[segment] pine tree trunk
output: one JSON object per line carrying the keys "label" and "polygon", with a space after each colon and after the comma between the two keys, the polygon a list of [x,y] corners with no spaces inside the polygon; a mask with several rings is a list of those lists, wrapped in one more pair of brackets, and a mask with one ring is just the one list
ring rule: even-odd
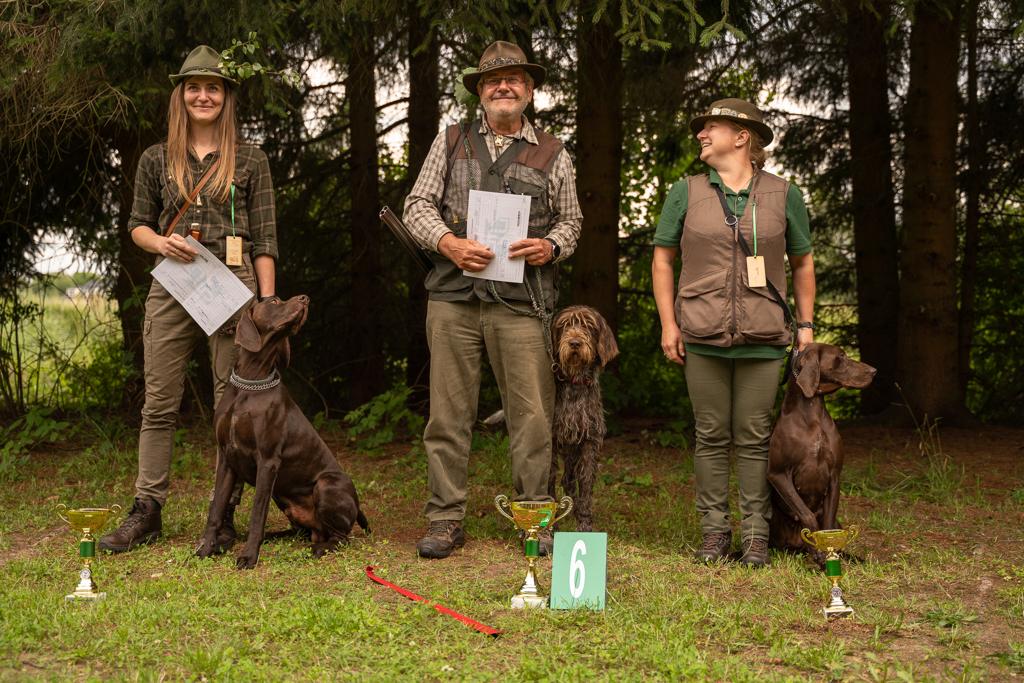
{"label": "pine tree trunk", "polygon": [[896,358],[892,351],[896,344],[899,314],[898,303],[898,254],[892,174],[892,133],[888,97],[888,47],[885,40],[885,27],[890,7],[886,0],[865,7],[863,0],[846,0],[847,17],[847,63],[849,80],[851,172],[857,284],[858,340],[862,360],[876,368],[878,372],[872,385],[861,393],[861,403],[864,413],[876,413],[885,409],[895,397]]}
{"label": "pine tree trunk", "polygon": [[968,9],[967,40],[967,63],[968,67],[966,124],[967,140],[966,208],[964,242],[964,252],[961,266],[959,327],[958,336],[959,380],[960,401],[964,401],[971,376],[970,361],[975,319],[975,298],[979,241],[980,201],[985,182],[984,151],[981,136],[978,100],[978,58],[977,41],[979,0],[970,0]]}
{"label": "pine tree trunk", "polygon": [[904,230],[901,255],[900,322],[898,345],[898,374],[907,402],[919,417],[952,418],[960,414],[955,265],[956,239],[956,141],[958,102],[959,3],[917,3],[910,39],[910,74],[904,114],[905,130]]}
{"label": "pine tree trunk", "polygon": [[351,204],[351,268],[350,315],[348,329],[344,331],[349,343],[352,372],[349,398],[354,406],[365,402],[384,390],[384,374],[383,333],[379,307],[383,290],[381,275],[381,228],[378,217],[379,203],[377,146],[375,103],[375,34],[371,21],[353,20],[352,44],[346,95],[349,101],[350,127],[350,151],[349,188]]}
{"label": "pine tree trunk", "polygon": [[[420,16],[417,0],[409,0],[407,7],[409,18],[408,42],[409,50],[409,162],[406,186],[411,189],[437,133],[440,121],[439,102],[439,43],[436,32],[430,29],[431,16]],[[414,390],[410,398],[411,407],[425,406],[428,399],[429,357],[425,328],[427,298],[422,271],[410,266],[408,284],[410,294],[406,318],[408,343],[406,381]]]}
{"label": "pine tree trunk", "polygon": [[594,2],[583,2],[577,38],[578,75],[576,127],[577,131],[576,165],[578,194],[584,213],[583,231],[572,261],[572,303],[592,305],[604,316],[613,330],[618,328],[618,226],[620,207],[620,175],[623,132],[622,126],[623,73],[621,44],[615,35],[616,26],[607,11],[596,26],[592,20],[595,9]]}

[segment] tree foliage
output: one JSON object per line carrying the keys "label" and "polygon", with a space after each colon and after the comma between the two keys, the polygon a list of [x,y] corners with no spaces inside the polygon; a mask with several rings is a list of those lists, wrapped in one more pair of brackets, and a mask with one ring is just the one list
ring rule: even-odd
{"label": "tree foliage", "polygon": [[[220,48],[240,77],[243,132],[269,155],[277,193],[280,292],[310,294],[313,314],[296,343],[291,381],[303,402],[345,411],[395,383],[423,381],[422,292],[414,266],[372,216],[380,203],[399,208],[438,126],[476,114],[455,98],[460,75],[494,38],[517,41],[532,60],[549,66],[549,76],[531,116],[588,164],[588,187],[604,184],[619,198],[587,215],[619,236],[565,264],[562,303],[582,301],[590,272],[616,281],[594,296],[617,322],[622,353],[618,372],[608,377],[607,401],[617,413],[675,413],[685,390],[681,373],[662,362],[650,285],[650,239],[666,192],[674,181],[702,170],[687,123],[691,114],[718,97],[743,96],[764,105],[779,136],[770,165],[802,187],[811,210],[823,337],[850,346],[893,348],[883,325],[865,331],[864,265],[878,264],[857,228],[856,179],[870,162],[853,142],[851,69],[857,50],[848,50],[852,13],[861,10],[882,16],[885,95],[875,110],[890,124],[888,136],[893,242],[908,230],[905,187],[908,171],[906,119],[911,36],[925,2],[773,0],[769,2],[634,0],[518,0],[457,4],[428,1],[214,3],[209,0],[123,3],[32,0],[0,4],[0,151],[8,162],[0,172],[0,294],[8,303],[30,280],[43,235],[54,235],[99,263],[119,310],[126,353],[140,366],[139,332],[150,263],[125,233],[136,161],[143,150],[163,137],[169,81],[190,49],[201,42]],[[970,335],[959,334],[960,353],[966,355],[966,402],[974,414],[1003,421],[1022,418],[1018,327],[1024,311],[1020,278],[1022,127],[1004,125],[1021,111],[1021,8],[980,0],[977,14],[977,101],[968,114],[964,58],[953,70],[956,115],[963,131],[970,115],[984,162],[975,239],[965,231],[969,172],[967,135],[956,135],[952,290],[960,299],[946,317],[968,310]],[[620,44],[597,74],[615,72],[619,90],[580,92],[595,76],[581,68],[579,40],[603,25]],[[622,137],[619,154],[588,156],[613,134]],[[579,130],[598,115],[610,128]],[[207,373],[199,366],[194,380],[201,394]],[[901,279],[921,267],[904,263]],[[965,262],[966,244],[977,246]]]}

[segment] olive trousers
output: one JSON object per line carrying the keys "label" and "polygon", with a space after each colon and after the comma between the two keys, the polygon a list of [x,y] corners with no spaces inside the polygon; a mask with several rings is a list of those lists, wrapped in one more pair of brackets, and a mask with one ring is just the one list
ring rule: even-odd
{"label": "olive trousers", "polygon": [[477,417],[482,358],[485,351],[498,384],[510,437],[510,454],[515,500],[552,500],[547,491],[552,448],[551,429],[554,410],[555,384],[539,318],[515,314],[500,303],[473,302],[447,302],[430,300],[428,304],[426,328],[431,357],[430,376],[430,415],[424,434],[430,494],[424,512],[430,521],[463,519],[466,512],[468,467],[473,425]]}
{"label": "olive trousers", "polygon": [[[198,324],[160,283],[154,280],[146,301],[143,335],[144,353],[145,401],[142,411],[142,424],[140,429],[136,497],[156,499],[163,507],[167,497],[175,431],[185,384],[187,366],[197,343],[205,338],[210,355],[214,387],[214,409],[225,390],[237,353],[234,343],[234,327],[240,314],[248,308],[248,304],[219,330],[208,338]],[[246,255],[244,266],[230,268],[254,294],[256,286],[251,263]],[[236,503],[241,491],[240,485],[235,491]]]}
{"label": "olive trousers", "polygon": [[745,540],[753,538],[767,539],[771,514],[770,486],[767,480],[768,451],[772,428],[772,412],[777,392],[782,359],[731,359],[688,353],[685,360],[685,376],[695,418],[696,440],[694,451],[694,466],[696,478],[696,504],[703,534],[731,532],[729,506],[730,452],[735,451],[741,521],[741,537]]}

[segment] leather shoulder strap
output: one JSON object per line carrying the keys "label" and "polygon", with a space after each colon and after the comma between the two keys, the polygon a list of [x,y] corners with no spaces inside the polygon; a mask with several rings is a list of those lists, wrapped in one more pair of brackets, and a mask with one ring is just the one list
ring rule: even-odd
{"label": "leather shoulder strap", "polygon": [[168,236],[174,232],[174,230],[188,208],[195,200],[198,196],[200,191],[210,179],[220,164],[221,159],[219,155],[206,172],[200,179],[192,191],[186,198],[184,203],[175,216],[164,233],[164,236]]}

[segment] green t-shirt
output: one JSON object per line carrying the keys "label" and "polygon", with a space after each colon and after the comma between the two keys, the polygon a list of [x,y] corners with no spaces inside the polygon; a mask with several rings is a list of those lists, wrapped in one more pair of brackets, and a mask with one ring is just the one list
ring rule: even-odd
{"label": "green t-shirt", "polygon": [[[688,202],[688,185],[685,177],[671,187],[662,210],[653,242],[655,246],[679,248]],[[800,190],[796,185],[790,184],[786,200],[786,252],[791,255],[798,256],[810,253],[812,248],[808,213]],[[686,343],[687,352],[727,358],[753,358],[772,359],[785,358],[787,348],[780,346],[758,345],[744,345],[725,347]],[[711,169],[708,176],[711,184],[720,186],[730,207],[738,217],[742,216],[746,207],[752,183],[738,192],[727,187],[716,170]]]}

